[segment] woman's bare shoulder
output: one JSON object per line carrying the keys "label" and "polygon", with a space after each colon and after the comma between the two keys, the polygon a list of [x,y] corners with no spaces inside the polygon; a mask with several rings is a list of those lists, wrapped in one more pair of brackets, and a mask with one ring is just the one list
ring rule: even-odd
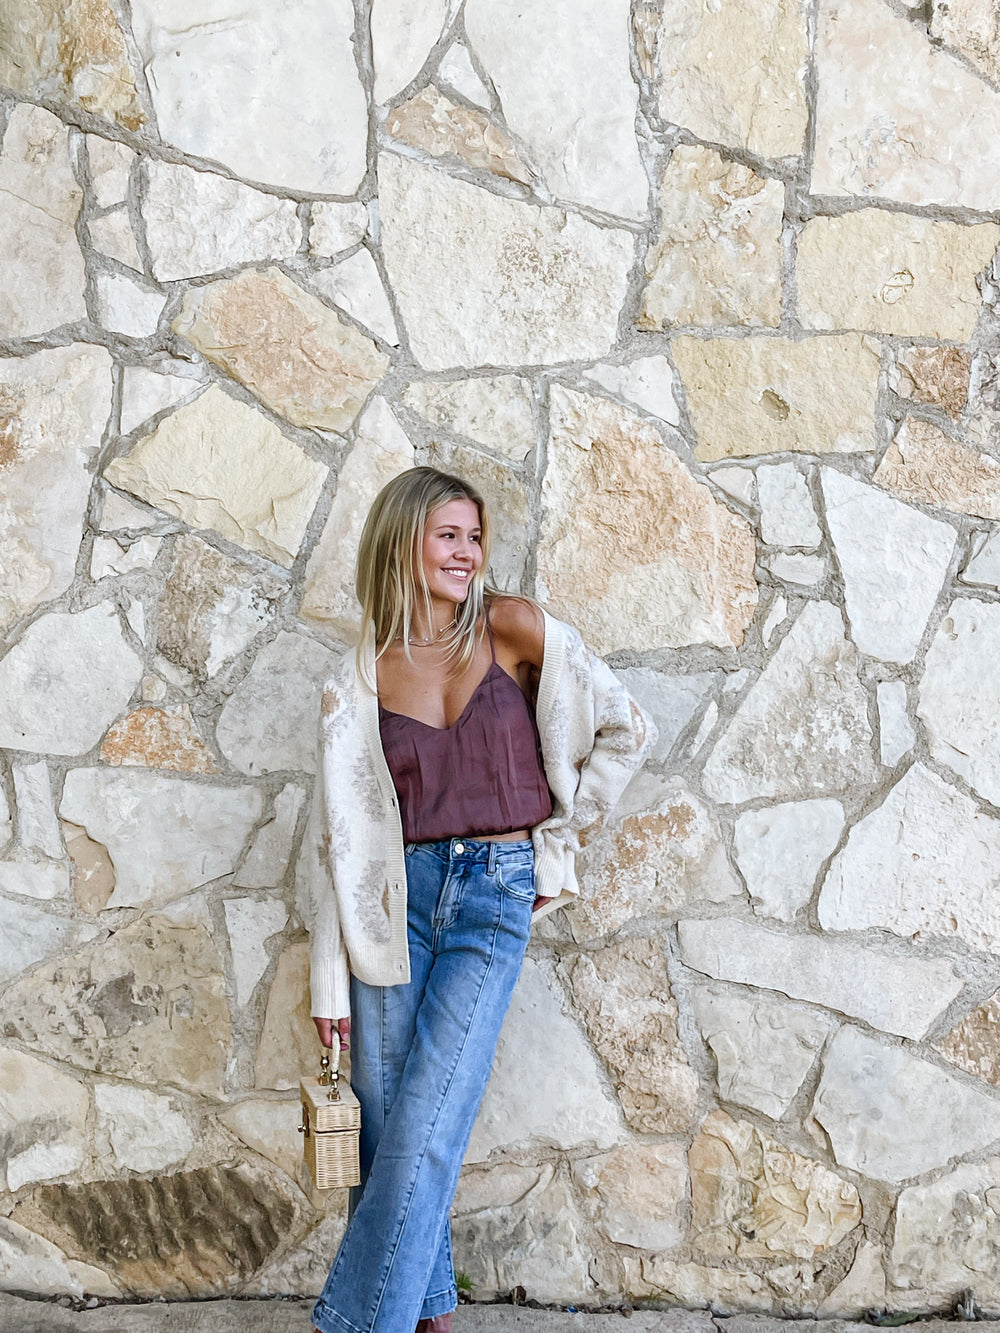
{"label": "woman's bare shoulder", "polygon": [[496,639],[516,655],[518,662],[540,667],[543,659],[545,630],[543,613],[536,604],[526,599],[514,596],[499,596],[489,602],[489,620]]}

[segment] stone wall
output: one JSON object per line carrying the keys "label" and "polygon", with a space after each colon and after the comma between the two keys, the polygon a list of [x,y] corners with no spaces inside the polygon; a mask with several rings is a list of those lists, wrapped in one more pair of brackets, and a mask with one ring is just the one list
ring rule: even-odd
{"label": "stone wall", "polygon": [[456,1258],[477,1296],[510,1291],[573,1305],[628,1298],[785,1313],[947,1308],[965,1288],[1000,1310],[1000,672],[1000,308],[1000,38],[987,0],[815,0],[671,0],[391,0],[172,0],[5,0],[0,18],[0,991],[0,1285],[10,1290],[155,1296],[316,1291],[341,1230],[343,1201],[311,1194],[300,1169],[294,1084],[317,1051],[305,1004],[309,867],[299,851],[310,799],[317,690],[356,621],[350,576],[359,519],[380,484],[417,460],[455,468],[479,483],[501,516],[495,573],[576,622],[658,720],[659,746],[606,833],[584,853],[585,900],[538,926],[455,1205]]}

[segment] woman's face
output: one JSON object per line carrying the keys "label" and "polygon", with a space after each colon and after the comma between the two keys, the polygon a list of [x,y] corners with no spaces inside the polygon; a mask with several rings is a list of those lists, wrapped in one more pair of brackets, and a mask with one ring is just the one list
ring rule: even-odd
{"label": "woman's face", "polygon": [[455,499],[430,512],[425,524],[422,541],[422,559],[423,571],[432,599],[459,605],[466,599],[473,575],[479,570],[483,562],[480,519],[477,506],[469,499]]}

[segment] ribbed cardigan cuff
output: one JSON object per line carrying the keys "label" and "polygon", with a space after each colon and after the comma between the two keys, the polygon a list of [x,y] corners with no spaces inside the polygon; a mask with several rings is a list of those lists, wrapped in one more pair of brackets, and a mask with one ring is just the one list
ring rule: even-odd
{"label": "ribbed cardigan cuff", "polygon": [[312,1016],[335,1019],[350,1016],[350,999],[349,976],[345,956],[342,950],[335,956],[318,956],[318,950],[313,948],[310,961]]}

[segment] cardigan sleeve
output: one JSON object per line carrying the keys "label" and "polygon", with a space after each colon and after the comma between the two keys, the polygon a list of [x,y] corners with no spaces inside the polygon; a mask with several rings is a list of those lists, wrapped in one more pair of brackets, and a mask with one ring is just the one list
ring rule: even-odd
{"label": "cardigan sleeve", "polygon": [[325,755],[321,743],[309,817],[296,873],[297,903],[300,915],[310,934],[310,961],[311,1011],[314,1016],[335,1019],[350,1016],[349,967],[328,851],[329,835],[324,777]]}
{"label": "cardigan sleeve", "polygon": [[553,815],[536,830],[536,875],[547,885],[556,885],[560,892],[576,892],[575,855],[597,833],[656,740],[656,729],[606,663],[586,647],[576,630],[552,620],[546,638],[546,655],[551,654],[550,671],[539,694],[539,723],[548,780],[555,799]]}

